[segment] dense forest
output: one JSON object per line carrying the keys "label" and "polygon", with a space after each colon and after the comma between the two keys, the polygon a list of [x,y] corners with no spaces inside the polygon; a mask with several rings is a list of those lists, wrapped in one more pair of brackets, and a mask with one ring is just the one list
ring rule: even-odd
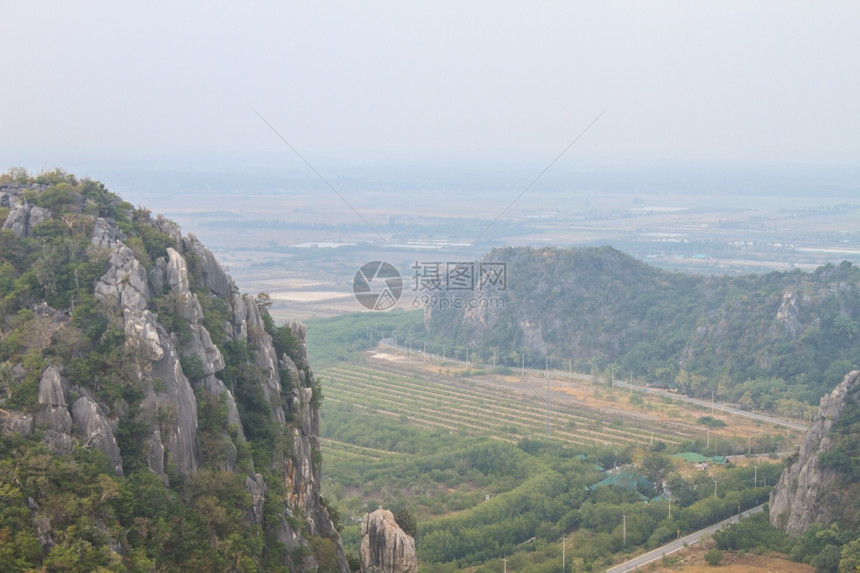
{"label": "dense forest", "polygon": [[[486,299],[500,297],[503,304],[467,309],[428,307],[424,324],[402,331],[402,335],[431,345],[435,352],[445,344],[450,356],[464,357],[467,347],[475,360],[519,366],[524,358],[526,366],[543,368],[547,360],[552,367],[566,369],[569,360],[583,372],[594,368],[603,375],[676,387],[687,393],[739,403],[742,408],[770,409],[795,418],[810,413],[805,404],[817,404],[818,398],[836,386],[860,361],[860,269],[847,262],[826,265],[811,272],[794,271],[742,276],[696,276],[659,270],[610,247],[571,249],[502,248],[491,251],[483,262],[506,263],[507,282],[503,290],[491,285],[468,295]],[[456,291],[443,291],[438,296],[463,296]]]}

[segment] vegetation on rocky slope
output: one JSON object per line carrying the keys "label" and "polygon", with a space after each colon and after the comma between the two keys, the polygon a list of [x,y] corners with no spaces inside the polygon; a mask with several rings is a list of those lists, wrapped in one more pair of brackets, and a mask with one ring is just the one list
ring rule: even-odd
{"label": "vegetation on rocky slope", "polygon": [[183,237],[175,224],[140,207],[134,208],[99,183],[57,170],[32,176],[20,169],[0,176],[0,440],[0,571],[97,571],[344,571],[347,566],[337,531],[319,494],[318,406],[321,395],[307,362],[302,325],[275,326],[266,311],[266,300],[241,295],[208,251],[193,236]]}
{"label": "vegetation on rocky slope", "polygon": [[445,343],[450,356],[465,354],[466,347],[477,360],[519,366],[524,356],[526,366],[543,368],[547,359],[553,367],[566,369],[569,359],[582,371],[589,371],[593,363],[598,373],[626,380],[631,378],[674,386],[685,392],[740,403],[743,408],[770,409],[792,417],[809,417],[808,404],[817,404],[818,398],[833,388],[860,361],[860,269],[847,262],[823,266],[811,273],[796,271],[742,276],[693,276],[656,269],[610,247],[573,249],[496,248],[483,260],[507,263],[506,290],[489,287],[475,296],[504,298],[504,304],[465,310],[433,308],[426,326],[415,327],[408,335],[438,347]]}

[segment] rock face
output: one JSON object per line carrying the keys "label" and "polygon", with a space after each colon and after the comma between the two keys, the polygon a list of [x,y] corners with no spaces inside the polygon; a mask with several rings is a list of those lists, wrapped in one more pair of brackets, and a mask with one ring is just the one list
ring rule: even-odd
{"label": "rock face", "polygon": [[85,444],[97,447],[108,456],[116,474],[122,474],[122,458],[110,424],[101,408],[95,401],[88,397],[81,397],[72,405],[72,418]]}
{"label": "rock face", "polygon": [[[292,572],[315,571],[319,565],[309,540],[313,535],[327,538],[335,544],[338,572],[350,571],[339,535],[321,496],[321,469],[318,457],[320,420],[315,400],[316,382],[307,360],[304,326],[289,324],[298,345],[279,356],[267,327],[268,317],[253,296],[241,294],[210,251],[192,235],[183,237],[177,225],[161,216],[151,219],[140,211],[134,214],[138,235],[126,235],[132,212],[118,212],[115,205],[97,205],[79,196],[78,216],[94,212],[87,256],[105,263],[93,283],[75,288],[89,288],[113,333],[122,333],[123,368],[114,374],[121,387],[135,391],[108,399],[95,381],[75,379],[65,364],[53,364],[38,374],[38,403],[25,412],[8,411],[0,395],[0,430],[30,436],[44,436],[43,442],[56,454],[70,453],[75,445],[104,452],[118,476],[127,471],[150,471],[169,487],[175,476],[192,476],[202,468],[239,473],[250,500],[243,512],[246,523],[270,529],[264,532],[281,543],[279,561]],[[236,374],[226,375],[230,356],[232,369],[252,373],[242,379],[246,400],[262,396],[271,422],[278,425],[283,449],[272,455],[272,471],[259,473],[250,455],[240,407],[244,405]],[[31,228],[52,218],[51,211],[25,201],[23,187],[0,186],[0,206],[10,209],[2,226],[22,238],[30,235]],[[74,308],[56,310],[43,303],[34,308],[52,334],[71,327]],[[130,453],[121,451],[124,422],[135,423],[134,463],[129,470]],[[139,235],[157,236],[164,246],[154,254],[146,248]],[[11,375],[18,381],[27,373],[21,364],[11,364]],[[264,507],[277,508],[277,518],[264,517]],[[209,426],[206,420],[201,404],[209,407]],[[219,426],[213,427],[212,417],[217,417]],[[272,474],[278,483],[266,482]]]}
{"label": "rock face", "polygon": [[56,367],[50,366],[44,372],[40,379],[38,401],[43,407],[36,415],[35,421],[37,426],[44,426],[60,434],[69,434],[72,428],[72,419],[68,411],[63,384],[59,371]]}
{"label": "rock face", "polygon": [[188,237],[182,239],[182,243],[186,251],[194,254],[200,262],[206,284],[217,296],[225,297],[229,296],[233,289],[233,282],[225,272],[213,255],[209,250],[205,248],[193,234],[189,234]]}
{"label": "rock face", "polygon": [[799,317],[798,295],[794,292],[786,292],[784,295],[776,316],[776,321],[783,326],[786,336],[792,340],[798,337],[802,332],[802,326]]}
{"label": "rock face", "polygon": [[3,228],[12,230],[17,236],[29,236],[31,228],[42,222],[51,218],[51,214],[50,210],[29,204],[25,199],[11,198],[7,200],[10,211],[3,225]]}
{"label": "rock face", "polygon": [[361,526],[360,560],[362,573],[417,573],[418,568],[414,539],[405,533],[396,522],[392,511],[380,509],[364,516]]}
{"label": "rock face", "polygon": [[847,406],[860,404],[860,371],[853,371],[847,375],[831,394],[822,398],[819,411],[803,440],[796,458],[788,464],[776,486],[770,494],[770,520],[773,525],[782,528],[794,536],[807,532],[814,523],[827,524],[844,516],[845,509],[851,505],[847,503],[846,493],[839,483],[843,477],[837,469],[821,467],[820,457],[835,446],[828,434]]}

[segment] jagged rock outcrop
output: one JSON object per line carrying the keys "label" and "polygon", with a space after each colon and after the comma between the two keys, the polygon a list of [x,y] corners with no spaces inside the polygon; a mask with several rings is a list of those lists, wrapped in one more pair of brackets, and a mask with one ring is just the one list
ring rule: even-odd
{"label": "jagged rock outcrop", "polygon": [[265,378],[263,386],[266,399],[272,409],[273,415],[278,422],[283,423],[286,419],[281,403],[281,386],[278,374],[278,361],[271,337],[266,331],[260,310],[253,297],[246,295],[244,303],[247,313],[243,321],[246,325],[247,339],[248,344],[257,348],[256,357],[256,364],[264,374]]}
{"label": "jagged rock outcrop", "polygon": [[829,433],[848,405],[860,406],[860,371],[852,371],[829,395],[822,397],[818,413],[802,441],[798,454],[786,467],[776,486],[770,494],[770,520],[773,525],[781,528],[794,535],[803,534],[815,523],[826,524],[842,518],[845,510],[853,505],[846,503],[846,489],[840,486],[840,481],[844,476],[834,467],[822,467],[820,457],[831,450],[834,445]]}
{"label": "jagged rock outcrop", "polygon": [[199,242],[195,235],[189,233],[188,236],[182,239],[182,244],[185,250],[194,254],[197,258],[202,268],[203,276],[206,285],[212,292],[221,297],[226,297],[230,295],[233,289],[233,282],[225,272],[212,253]]}
{"label": "jagged rock outcrop", "polygon": [[123,473],[121,453],[115,439],[113,430],[102,409],[95,401],[84,395],[73,403],[71,415],[77,430],[83,437],[85,445],[92,445],[98,448],[108,457],[115,472],[119,475]]}
{"label": "jagged rock outcrop", "polygon": [[115,244],[121,233],[113,220],[100,217],[95,219],[93,231],[91,238],[91,242],[95,247],[112,248]]}
{"label": "jagged rock outcrop", "polygon": [[155,319],[150,311],[145,310],[138,314],[130,314],[125,319],[124,332],[128,347],[147,359],[151,361],[159,361],[164,357],[165,351],[159,335]]}
{"label": "jagged rock outcrop", "polygon": [[776,316],[776,321],[783,326],[786,336],[792,340],[798,337],[802,332],[802,326],[799,316],[798,297],[795,292],[786,292],[784,295]]}
{"label": "jagged rock outcrop", "polygon": [[405,533],[397,523],[391,511],[380,508],[373,512],[365,515],[362,521],[361,528],[360,560],[362,573],[418,573],[417,560],[414,539]]}
{"label": "jagged rock outcrop", "polygon": [[0,411],[0,428],[4,431],[14,432],[26,437],[33,433],[34,425],[34,421],[33,416],[22,414],[16,412]]}
{"label": "jagged rock outcrop", "polygon": [[[198,423],[196,400],[193,389],[182,369],[179,355],[166,331],[159,325],[159,336],[165,353],[163,358],[147,366],[149,371],[143,373],[150,375],[153,381],[157,380],[162,383],[159,389],[155,388],[145,396],[141,406],[141,415],[146,419],[157,422],[157,426],[153,428],[153,435],[157,432],[165,449],[167,463],[173,466],[180,473],[188,475],[196,471],[198,467],[198,452],[196,438]],[[163,465],[157,473],[164,474]]]}
{"label": "jagged rock outcrop", "polygon": [[3,225],[3,228],[12,230],[17,236],[29,236],[31,229],[40,223],[51,218],[51,214],[50,210],[29,204],[25,199],[15,198],[8,199],[10,211]]}
{"label": "jagged rock outcrop", "polygon": [[[340,538],[321,496],[319,417],[315,396],[316,383],[308,362],[303,324],[288,325],[298,342],[288,352],[276,351],[266,310],[250,295],[242,295],[215,258],[193,235],[183,237],[177,224],[159,215],[153,219],[145,208],[133,209],[118,199],[97,203],[106,191],[90,185],[93,195],[68,191],[57,215],[24,199],[24,187],[14,184],[0,187],[0,205],[10,210],[2,226],[25,238],[34,226],[70,210],[78,218],[65,223],[71,232],[91,228],[86,251],[87,262],[97,264],[95,278],[85,282],[74,269],[74,298],[69,309],[43,303],[29,306],[44,331],[41,338],[47,346],[56,333],[67,335],[69,343],[99,354],[99,360],[70,365],[72,360],[86,357],[73,352],[64,365],[56,353],[43,372],[29,372],[21,360],[11,363],[7,375],[17,389],[27,377],[38,380],[38,398],[31,396],[27,412],[8,411],[0,394],[0,431],[43,437],[43,442],[56,454],[70,453],[76,445],[99,450],[107,456],[116,475],[149,470],[170,488],[176,476],[193,479],[202,467],[214,472],[236,472],[249,496],[249,505],[241,510],[246,524],[265,528],[267,539],[278,539],[278,560],[293,572],[316,570],[320,562],[311,536],[325,537],[333,543],[325,561],[343,573],[350,571]],[[277,445],[267,470],[258,474],[260,458],[252,454],[247,429],[265,426]],[[33,519],[44,548],[54,543],[52,524],[38,516]],[[121,539],[108,538],[108,546],[116,555],[129,551]],[[51,184],[29,186],[35,197]],[[85,300],[85,288],[94,296],[98,310]],[[264,509],[276,508],[277,517],[264,519]],[[83,322],[96,335],[75,330]],[[258,416],[250,427],[242,415]],[[106,363],[117,369],[105,378]],[[75,303],[86,311],[75,314]],[[89,216],[92,226],[80,225]],[[257,395],[267,402],[263,409]],[[278,483],[267,482],[273,474]]]}
{"label": "jagged rock outcrop", "polygon": [[59,370],[54,366],[50,366],[44,372],[40,380],[39,387],[38,401],[42,406],[41,410],[35,415],[35,422],[37,426],[44,426],[59,434],[69,434],[72,428],[72,419],[68,411],[63,384]]}
{"label": "jagged rock outcrop", "polygon": [[150,295],[146,272],[142,264],[136,259],[133,251],[118,240],[111,252],[108,263],[108,270],[96,283],[94,293],[96,298],[106,306],[114,311],[122,314],[139,312],[146,309],[150,299]]}
{"label": "jagged rock outcrop", "polygon": [[261,474],[255,474],[245,478],[244,485],[251,497],[251,504],[247,509],[245,515],[246,519],[251,523],[258,526],[262,526],[263,522],[263,508],[267,491],[267,487]]}
{"label": "jagged rock outcrop", "polygon": [[225,364],[222,355],[213,342],[208,331],[202,324],[203,312],[196,294],[191,292],[186,260],[181,254],[172,248],[167,248],[168,259],[165,270],[165,280],[175,298],[179,315],[187,321],[192,338],[183,344],[183,356],[193,355],[200,359],[206,375],[212,374],[224,368]]}

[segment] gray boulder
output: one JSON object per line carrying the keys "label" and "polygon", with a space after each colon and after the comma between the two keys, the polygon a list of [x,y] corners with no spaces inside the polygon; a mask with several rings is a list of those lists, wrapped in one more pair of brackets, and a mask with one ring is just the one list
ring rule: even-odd
{"label": "gray boulder", "polygon": [[38,398],[38,402],[43,405],[52,406],[60,406],[65,407],[67,406],[63,384],[59,370],[54,366],[49,366],[43,373],[40,380]]}
{"label": "gray boulder", "polygon": [[88,397],[84,396],[75,401],[72,407],[72,418],[77,429],[84,441],[85,445],[99,448],[110,460],[114,470],[118,475],[122,475],[122,458],[110,424],[100,406],[94,401]]}
{"label": "gray boulder", "polygon": [[29,204],[26,200],[15,196],[4,194],[4,205],[9,207],[10,211],[4,223],[2,228],[11,230],[20,237],[29,236],[31,229],[37,225],[51,218],[51,212],[50,210]]}
{"label": "gray boulder", "polygon": [[38,397],[38,401],[42,406],[41,410],[35,415],[35,425],[46,427],[58,434],[68,434],[72,428],[72,419],[67,408],[63,384],[58,368],[51,366],[44,371],[40,380]]}
{"label": "gray boulder", "polygon": [[114,247],[121,233],[113,220],[99,217],[95,219],[94,224],[93,232],[90,239],[92,244],[97,247],[112,248]]}
{"label": "gray boulder", "polygon": [[150,297],[146,271],[142,264],[138,261],[130,248],[118,241],[111,253],[107,272],[97,281],[94,291],[95,297],[106,306],[115,311],[123,313],[127,310],[134,312],[146,310]]}
{"label": "gray boulder", "polygon": [[396,522],[394,516],[391,511],[380,508],[373,512],[364,516],[361,526],[360,561],[362,573],[417,573],[418,570],[414,539],[405,533]]}

